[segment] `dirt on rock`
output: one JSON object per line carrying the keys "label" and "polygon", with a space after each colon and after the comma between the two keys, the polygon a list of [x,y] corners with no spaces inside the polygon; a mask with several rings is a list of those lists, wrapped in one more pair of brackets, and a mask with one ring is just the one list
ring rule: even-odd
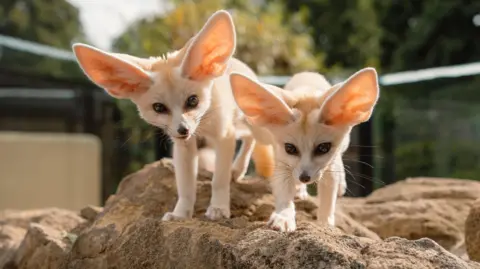
{"label": "dirt on rock", "polygon": [[408,178],[375,191],[361,202],[350,202],[340,199],[339,204],[343,211],[349,216],[362,224],[383,238],[395,236],[413,240],[425,237],[431,238],[447,249],[461,256],[465,254],[464,238],[465,230],[465,221],[471,206],[475,199],[480,198],[480,182],[469,180],[438,178]]}
{"label": "dirt on rock", "polygon": [[466,249],[471,260],[480,262],[480,199],[478,199],[472,206],[468,216],[465,223],[465,233]]}
{"label": "dirt on rock", "polygon": [[[71,212],[66,225],[38,221],[1,216],[0,223],[4,228],[0,232],[0,252],[3,247],[10,249],[10,256],[0,256],[0,263],[4,258],[7,268],[66,268],[70,269],[99,268],[133,269],[140,268],[375,268],[480,268],[480,264],[461,257],[449,251],[460,245],[464,237],[464,222],[469,208],[475,198],[475,191],[479,186],[465,181],[437,179],[412,179],[386,187],[365,198],[340,198],[336,214],[337,228],[326,227],[315,223],[316,199],[296,200],[298,230],[292,233],[283,233],[266,228],[266,222],[273,210],[273,198],[268,181],[253,178],[241,183],[231,183],[231,219],[220,221],[209,221],[203,216],[209,203],[211,172],[201,171],[198,181],[194,220],[161,222],[162,215],[173,208],[177,198],[172,163],[167,159],[146,166],[141,170],[123,179],[116,193],[109,198],[104,208],[87,207],[79,214]],[[449,187],[454,193],[445,193]],[[16,238],[23,237],[21,244]]]}
{"label": "dirt on rock", "polygon": [[86,227],[90,226],[91,222],[83,218],[77,213],[62,209],[54,208],[45,208],[47,209],[27,210],[6,210],[0,213],[0,268],[8,269],[21,268],[27,269],[46,268],[58,268],[65,259],[72,246],[75,239]]}

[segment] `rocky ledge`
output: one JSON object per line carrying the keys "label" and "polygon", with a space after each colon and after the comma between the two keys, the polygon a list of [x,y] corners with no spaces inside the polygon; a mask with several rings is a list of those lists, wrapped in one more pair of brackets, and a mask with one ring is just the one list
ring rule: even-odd
{"label": "rocky ledge", "polygon": [[282,233],[266,228],[265,223],[273,209],[273,198],[267,181],[253,178],[244,183],[232,183],[232,218],[224,221],[209,221],[203,217],[210,198],[210,173],[203,170],[199,176],[194,220],[162,222],[160,217],[176,203],[176,192],[171,162],[166,160],[148,165],[143,169],[123,179],[116,193],[109,198],[104,208],[88,206],[78,213],[54,208],[24,211],[7,211],[0,213],[0,268],[48,268],[91,269],[109,268],[124,269],[147,268],[370,268],[480,268],[478,252],[480,248],[478,201],[475,208],[474,200],[480,199],[480,183],[467,180],[428,178],[410,178],[380,189],[365,198],[340,198],[338,207],[336,229],[317,225],[315,221],[316,202],[314,198],[296,201],[298,230],[292,233]]}

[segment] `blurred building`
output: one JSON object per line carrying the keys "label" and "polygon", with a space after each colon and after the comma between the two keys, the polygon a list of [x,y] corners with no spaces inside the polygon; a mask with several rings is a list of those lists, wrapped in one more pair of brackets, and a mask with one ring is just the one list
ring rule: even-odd
{"label": "blurred building", "polygon": [[[96,197],[89,194],[85,197],[93,197],[91,203],[100,204],[114,191],[122,174],[122,169],[127,161],[126,152],[121,150],[121,145],[125,139],[121,130],[116,123],[120,121],[120,114],[112,98],[90,82],[80,73],[77,65],[73,60],[73,55],[43,45],[6,36],[0,36],[0,132],[2,139],[9,139],[0,150],[0,159],[3,166],[0,170],[0,192],[18,191],[18,200],[30,199],[22,196],[33,191],[27,186],[44,187],[33,195],[44,196],[46,202],[46,196],[55,196],[54,190],[68,192],[99,192]],[[51,181],[54,176],[59,175],[61,170],[70,173],[70,177]],[[38,206],[57,206],[69,208],[70,205],[52,201],[52,204],[39,204]],[[78,188],[73,190],[59,190],[56,185],[72,181],[66,188]],[[44,160],[44,166],[38,166],[36,160],[31,160],[30,156],[36,156],[39,162]],[[92,181],[91,169],[98,170],[97,176],[93,173],[98,182]],[[27,206],[31,205],[14,201],[8,208],[15,208],[16,204]],[[60,139],[65,149],[54,150]],[[18,134],[16,138],[25,142],[19,143],[12,141],[12,134]],[[82,152],[86,147],[98,147],[89,153]],[[13,152],[6,152],[6,143],[9,145],[16,144],[16,148],[8,147]],[[13,186],[15,182],[28,185],[21,188]],[[56,166],[58,170],[46,169],[50,165]],[[79,165],[84,165],[86,170],[79,171]],[[81,182],[89,182],[94,185],[84,186]],[[40,144],[51,143],[50,149]],[[50,136],[56,139],[37,139]],[[58,163],[45,162],[49,158]],[[72,145],[77,143],[84,145],[79,147]],[[12,164],[13,160],[24,161]],[[29,175],[36,178],[21,178]],[[31,198],[33,203],[40,200]],[[75,154],[78,158],[70,160]],[[98,137],[100,143],[95,142]],[[46,186],[42,182],[51,184]],[[53,157],[52,154],[61,154]],[[30,137],[23,134],[31,134]],[[82,155],[84,159],[78,159]],[[98,159],[98,165],[94,162]],[[79,174],[85,174],[84,178]]]}

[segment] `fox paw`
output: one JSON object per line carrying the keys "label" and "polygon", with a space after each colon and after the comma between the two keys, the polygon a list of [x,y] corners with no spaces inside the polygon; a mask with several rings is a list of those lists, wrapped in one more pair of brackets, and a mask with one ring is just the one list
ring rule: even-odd
{"label": "fox paw", "polygon": [[234,182],[238,182],[240,181],[245,177],[246,171],[242,170],[233,169],[232,172],[232,181]]}
{"label": "fox paw", "polygon": [[162,218],[162,221],[166,221],[181,220],[188,219],[188,217],[184,216],[178,216],[176,215],[172,212],[167,212],[167,214],[166,212]]}
{"label": "fox paw", "polygon": [[306,188],[301,188],[297,191],[296,196],[297,197],[302,200],[306,200],[309,196],[309,195]]}
{"label": "fox paw", "polygon": [[296,225],[295,218],[285,216],[274,212],[271,216],[267,224],[270,227],[275,230],[282,232],[292,232],[296,230]]}
{"label": "fox paw", "polygon": [[221,208],[209,206],[205,214],[206,217],[211,220],[218,220],[224,218],[230,218],[230,209],[228,208]]}
{"label": "fox paw", "polygon": [[323,225],[329,226],[331,227],[335,227],[335,216],[333,215],[329,216],[325,216],[317,215],[317,222]]}

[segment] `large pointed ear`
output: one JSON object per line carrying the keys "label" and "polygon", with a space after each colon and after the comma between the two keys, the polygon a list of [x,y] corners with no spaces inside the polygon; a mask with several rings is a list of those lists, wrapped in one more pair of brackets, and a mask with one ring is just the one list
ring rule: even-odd
{"label": "large pointed ear", "polygon": [[259,126],[270,124],[275,125],[283,125],[291,123],[294,119],[294,115],[292,111],[285,102],[269,89],[261,85],[252,79],[238,73],[232,73],[230,76],[230,82],[234,98],[238,106],[247,117],[250,123]]}
{"label": "large pointed ear", "polygon": [[116,98],[130,98],[132,95],[146,91],[150,87],[152,82],[150,76],[140,67],[140,63],[129,61],[129,56],[121,57],[123,54],[118,54],[108,53],[101,50],[85,44],[75,43],[72,48],[79,64],[88,78],[93,82],[107,91],[107,93]]}
{"label": "large pointed ear", "polygon": [[236,37],[233,21],[228,12],[221,10],[212,15],[188,47],[187,51],[181,66],[181,74],[185,78],[197,81],[201,81],[214,78],[223,74],[231,57],[235,51]]}
{"label": "large pointed ear", "polygon": [[353,126],[363,122],[368,121],[373,111],[373,109],[379,97],[379,90],[377,74],[374,68],[364,68],[353,75],[335,90],[325,101],[321,109],[320,120],[324,124],[336,126]]}

